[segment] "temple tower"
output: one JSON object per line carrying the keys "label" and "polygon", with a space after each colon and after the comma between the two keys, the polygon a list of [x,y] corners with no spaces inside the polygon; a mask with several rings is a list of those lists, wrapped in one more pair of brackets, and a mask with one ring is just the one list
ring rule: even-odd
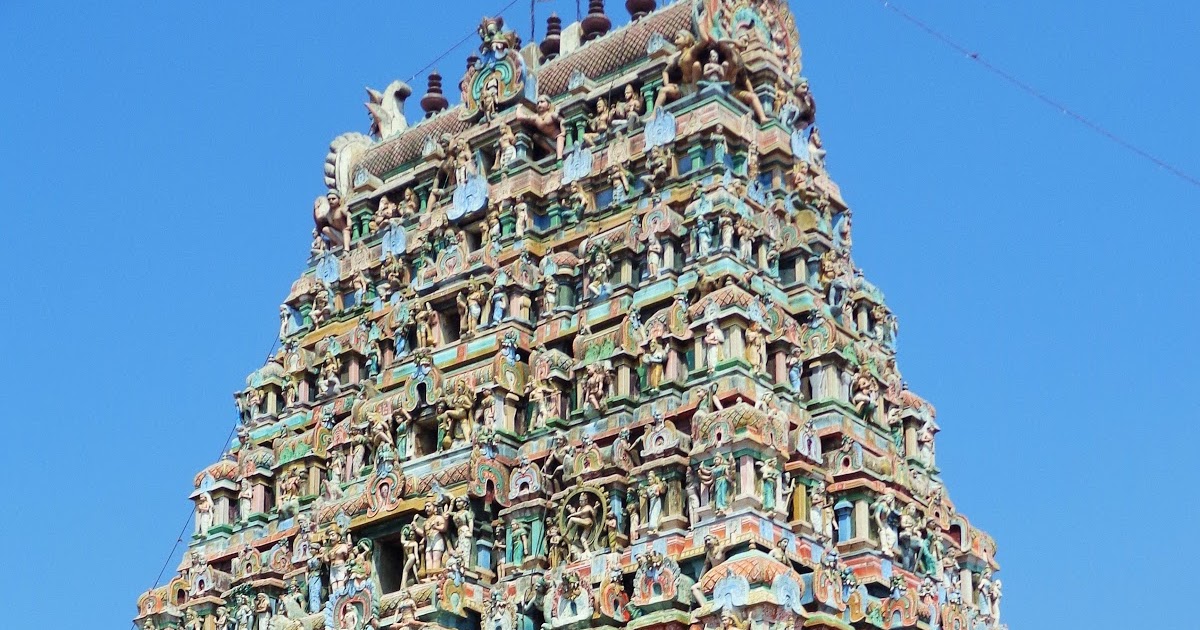
{"label": "temple tower", "polygon": [[195,530],[176,578],[138,599],[138,627],[194,630],[424,628],[512,630],[607,628],[999,628],[1001,584],[992,539],[956,510],[937,467],[935,408],[905,386],[895,359],[896,320],[880,292],[853,265],[851,212],[826,167],[815,102],[803,75],[798,34],[785,2],[774,0],[682,0],[625,2],[637,19],[612,29],[613,3],[590,2],[585,24],[554,25],[546,40],[520,45],[501,19],[485,19],[453,106],[439,74],[429,79],[421,120],[407,121],[402,105],[413,89],[400,82],[369,92],[370,134],[344,133],[329,146],[309,262],[280,305],[280,350],[235,395],[240,415],[236,441],[223,459],[195,475]]}

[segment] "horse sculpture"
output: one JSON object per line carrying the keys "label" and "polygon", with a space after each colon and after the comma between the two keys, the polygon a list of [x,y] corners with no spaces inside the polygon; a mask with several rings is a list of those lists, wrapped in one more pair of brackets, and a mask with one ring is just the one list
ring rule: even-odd
{"label": "horse sculpture", "polygon": [[407,122],[403,112],[404,100],[412,94],[412,88],[403,82],[396,79],[381,92],[368,87],[366,89],[370,100],[365,105],[369,112],[372,120],[370,132],[373,137],[382,140],[404,131],[408,128]]}

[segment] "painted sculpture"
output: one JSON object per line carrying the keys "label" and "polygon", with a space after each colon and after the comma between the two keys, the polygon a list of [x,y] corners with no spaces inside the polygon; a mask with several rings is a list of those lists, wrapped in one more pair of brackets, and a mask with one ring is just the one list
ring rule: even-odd
{"label": "painted sculpture", "polygon": [[142,629],[257,630],[692,628],[904,628],[986,630],[1003,627],[995,542],[955,509],[936,463],[936,409],[906,387],[895,361],[896,319],[851,257],[851,214],[829,173],[793,17],[782,0],[626,1],[633,22],[613,30],[603,2],[591,0],[583,25],[566,29],[552,16],[546,40],[523,47],[500,19],[485,19],[460,88],[461,104],[450,107],[435,73],[421,102],[426,118],[411,124],[402,113],[410,88],[399,81],[369,94],[370,130],[335,138],[325,162],[325,191],[314,201],[312,258],[279,307],[281,349],[237,391],[237,437],[224,458],[195,475],[194,532],[176,578],[141,595],[135,624]]}

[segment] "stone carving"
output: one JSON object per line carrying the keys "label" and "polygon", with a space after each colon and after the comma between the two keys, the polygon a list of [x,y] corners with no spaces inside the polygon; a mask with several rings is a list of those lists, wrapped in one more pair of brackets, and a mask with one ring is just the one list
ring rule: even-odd
{"label": "stone carving", "polygon": [[518,112],[515,119],[518,123],[530,125],[538,132],[534,140],[546,151],[554,154],[558,159],[562,159],[565,142],[565,136],[561,118],[549,97],[542,95],[537,98],[536,107],[534,114]]}
{"label": "stone carving", "polygon": [[704,363],[707,370],[710,373],[714,372],[717,366],[723,359],[723,350],[725,342],[725,337],[724,333],[718,325],[712,321],[705,325],[705,333],[703,338],[703,342],[705,350],[705,358]]}
{"label": "stone carving", "polygon": [[434,72],[421,104],[427,119],[408,128],[401,105],[409,90],[398,82],[369,95],[373,137],[348,133],[331,143],[304,269],[280,303],[277,325],[282,345],[238,390],[236,436],[227,455],[198,473],[190,494],[196,523],[178,574],[138,599],[137,626],[191,630],[473,630],[582,630],[605,627],[785,630],[807,625],[996,629],[1001,625],[995,542],[954,509],[936,461],[937,412],[904,384],[895,357],[897,324],[881,293],[854,265],[853,215],[826,170],[814,99],[801,73],[798,39],[787,3],[771,0],[629,1],[639,18],[609,36],[601,1],[588,2],[589,29],[550,27],[541,45],[525,45],[497,19],[484,19],[459,87],[464,100],[451,111]]}
{"label": "stone carving", "polygon": [[881,551],[889,557],[893,556],[898,542],[898,533],[896,527],[895,494],[889,490],[874,501],[870,507],[872,519],[876,526],[879,535]]}
{"label": "stone carving", "polygon": [[348,214],[344,208],[340,196],[336,191],[330,190],[326,195],[319,197],[314,201],[313,218],[318,233],[332,246],[347,247],[350,241],[349,224]]}
{"label": "stone carving", "polygon": [[710,504],[716,513],[723,514],[728,510],[731,504],[734,480],[732,465],[725,460],[724,456],[718,453],[713,458],[711,464],[702,464],[698,469],[698,477],[703,488],[708,491]]}
{"label": "stone carving", "polygon": [[405,131],[408,127],[403,110],[404,102],[412,93],[412,89],[405,83],[397,80],[388,85],[382,92],[370,88],[366,88],[369,98],[366,106],[372,120],[370,134],[380,139],[386,139]]}

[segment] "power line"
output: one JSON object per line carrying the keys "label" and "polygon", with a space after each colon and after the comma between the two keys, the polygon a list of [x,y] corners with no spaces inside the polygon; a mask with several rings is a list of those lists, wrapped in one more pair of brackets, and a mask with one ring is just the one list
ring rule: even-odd
{"label": "power line", "polygon": [[[150,590],[156,589],[161,582],[166,570],[179,547],[194,516],[194,510],[189,510],[186,518],[171,549],[167,555],[157,575],[154,583]],[[410,77],[406,83],[410,83],[465,43],[473,36],[477,34],[475,30],[472,30],[456,43],[444,51]],[[236,424],[230,430],[222,445],[221,451],[218,455],[218,460],[225,455],[225,451],[236,431]],[[512,0],[493,14],[498,16],[522,0]],[[278,339],[274,339],[267,355],[268,359],[275,349]],[[131,627],[136,630],[136,623],[131,621]]]}
{"label": "power line", "polygon": [[[411,76],[405,83],[410,83],[419,76],[433,67],[452,52],[464,44],[473,36],[477,34],[476,29],[468,32],[465,36],[452,46],[444,51],[431,61]],[[522,0],[511,0],[510,2],[493,14],[498,16]]]}
{"label": "power line", "polygon": [[[150,590],[156,589],[161,582],[164,574],[180,544],[182,544],[184,535],[192,521],[194,514],[194,510],[189,510],[173,545],[166,557],[157,575],[153,585]],[[235,434],[237,425],[235,423],[230,429],[222,445],[221,450],[217,458],[218,462],[225,455],[226,449]],[[269,360],[278,343],[278,339],[274,338],[266,356]],[[131,621],[131,627],[136,630],[136,622]]]}
{"label": "power line", "polygon": [[1072,118],[1096,133],[1195,187],[1200,189],[1200,179],[1152,154],[1079,113],[1010,73],[984,59],[978,52],[970,50],[888,0],[878,0],[883,6],[945,45],[967,57],[998,77],[1045,104]]}

